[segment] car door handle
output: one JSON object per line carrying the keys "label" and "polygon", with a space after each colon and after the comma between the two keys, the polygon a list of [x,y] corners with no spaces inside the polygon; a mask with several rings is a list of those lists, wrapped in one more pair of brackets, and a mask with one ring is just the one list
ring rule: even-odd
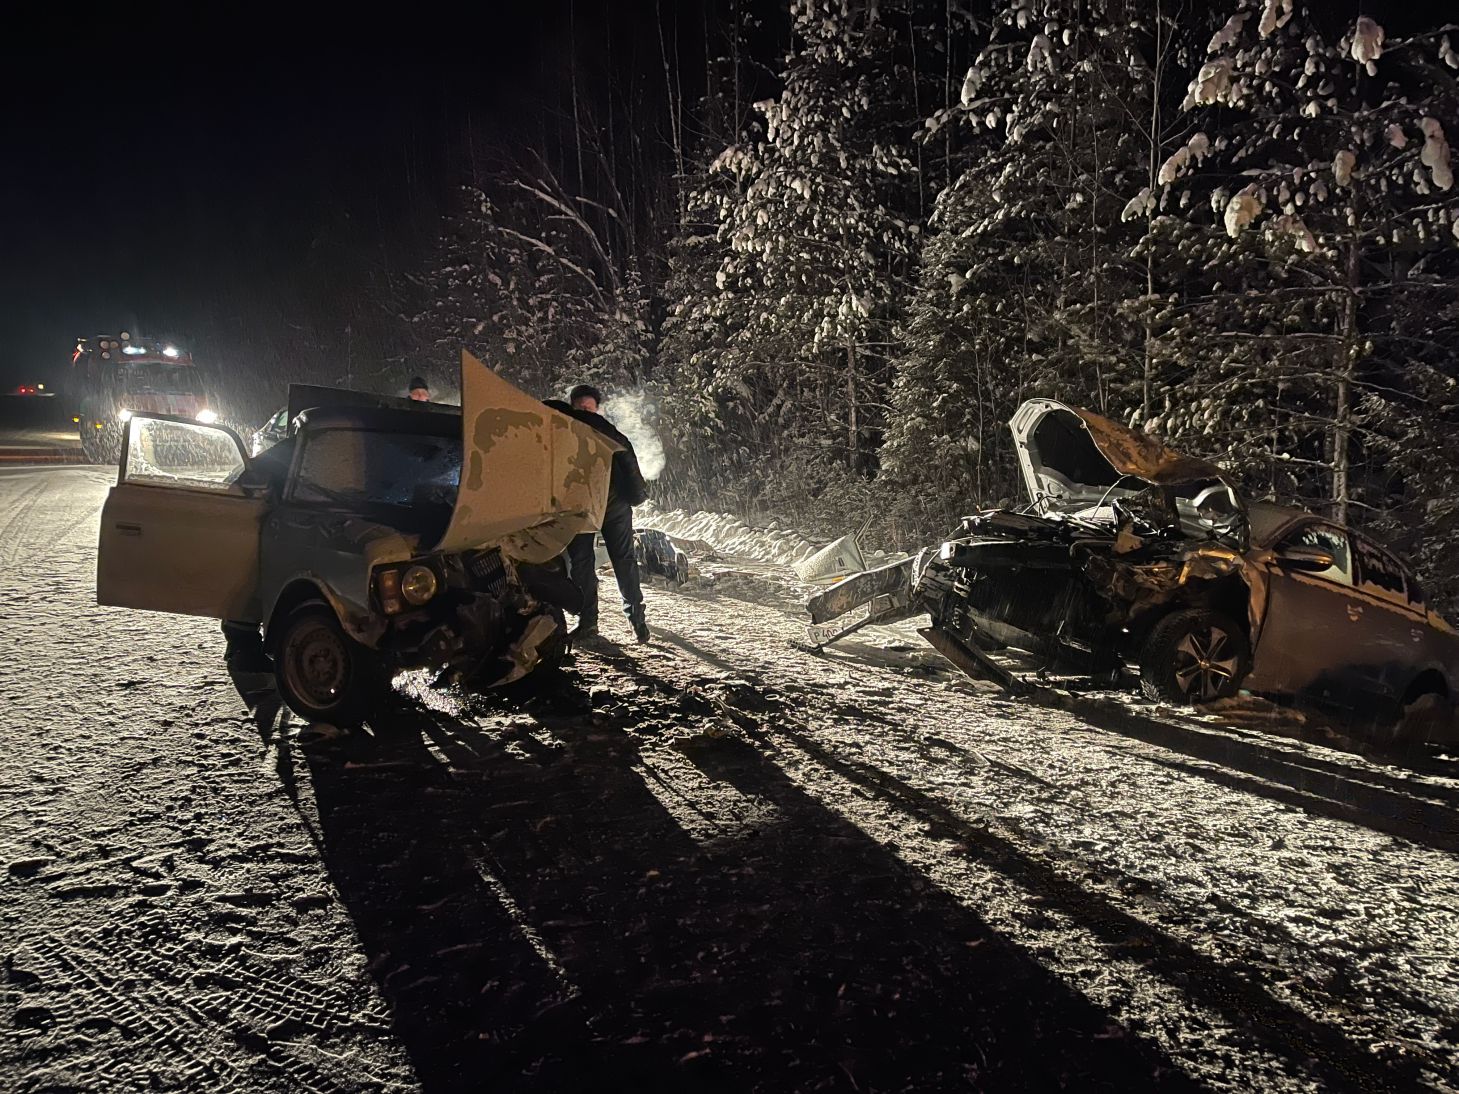
{"label": "car door handle", "polygon": [[135,536],[140,536],[142,532],[141,524],[117,522],[115,525],[116,530],[122,535]]}

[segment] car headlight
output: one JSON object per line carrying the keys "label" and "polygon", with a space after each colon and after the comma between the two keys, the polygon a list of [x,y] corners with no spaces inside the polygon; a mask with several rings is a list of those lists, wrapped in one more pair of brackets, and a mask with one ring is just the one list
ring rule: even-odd
{"label": "car headlight", "polygon": [[196,420],[199,424],[210,425],[216,423],[218,419],[217,413],[213,410],[209,408],[204,408],[197,413]]}
{"label": "car headlight", "polygon": [[129,409],[123,408],[118,411],[118,420],[124,423],[129,421],[132,417],[132,413]]}
{"label": "car headlight", "polygon": [[421,565],[414,565],[405,570],[400,583],[400,591],[404,598],[413,605],[422,605],[429,601],[438,591],[438,580],[435,573],[428,567]]}

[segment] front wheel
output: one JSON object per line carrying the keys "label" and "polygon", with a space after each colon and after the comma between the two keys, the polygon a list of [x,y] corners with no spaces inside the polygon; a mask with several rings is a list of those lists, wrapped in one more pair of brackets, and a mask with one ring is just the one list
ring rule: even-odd
{"label": "front wheel", "polygon": [[1250,668],[1250,647],[1246,636],[1235,622],[1221,613],[1203,609],[1191,609],[1172,613],[1159,621],[1146,639],[1139,661],[1142,689],[1149,698],[1181,705],[1199,705],[1235,695]]}
{"label": "front wheel", "polygon": [[315,602],[294,610],[283,622],[272,645],[278,691],[288,706],[303,719],[313,722],[325,722],[344,727],[357,727],[376,710],[386,697],[390,681],[378,657],[344,632],[332,608]]}

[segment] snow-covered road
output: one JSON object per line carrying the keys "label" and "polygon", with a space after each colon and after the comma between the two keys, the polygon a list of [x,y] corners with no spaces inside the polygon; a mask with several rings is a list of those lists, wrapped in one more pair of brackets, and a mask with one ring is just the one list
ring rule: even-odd
{"label": "snow-covered road", "polygon": [[1459,772],[1442,764],[1392,767],[1285,735],[1105,698],[1067,696],[1054,705],[1007,701],[960,676],[905,631],[871,632],[820,658],[789,647],[799,622],[792,594],[764,564],[721,558],[683,592],[649,592],[656,644],[586,650],[556,686],[508,698],[432,691],[413,678],[377,733],[342,734],[282,720],[268,692],[243,697],[223,669],[215,623],[95,607],[92,594],[97,517],[109,477],[97,469],[0,470],[0,864],[0,944],[5,996],[0,1088],[22,1090],[887,1090],[1202,1087],[1233,1090],[1459,1088]]}

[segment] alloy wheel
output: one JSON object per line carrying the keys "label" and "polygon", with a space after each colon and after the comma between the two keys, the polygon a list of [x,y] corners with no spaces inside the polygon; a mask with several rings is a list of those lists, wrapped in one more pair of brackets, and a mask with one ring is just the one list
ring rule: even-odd
{"label": "alloy wheel", "polygon": [[1217,697],[1233,683],[1239,671],[1239,653],[1229,634],[1218,626],[1206,626],[1192,629],[1174,647],[1174,677],[1181,694],[1191,701],[1209,701]]}

